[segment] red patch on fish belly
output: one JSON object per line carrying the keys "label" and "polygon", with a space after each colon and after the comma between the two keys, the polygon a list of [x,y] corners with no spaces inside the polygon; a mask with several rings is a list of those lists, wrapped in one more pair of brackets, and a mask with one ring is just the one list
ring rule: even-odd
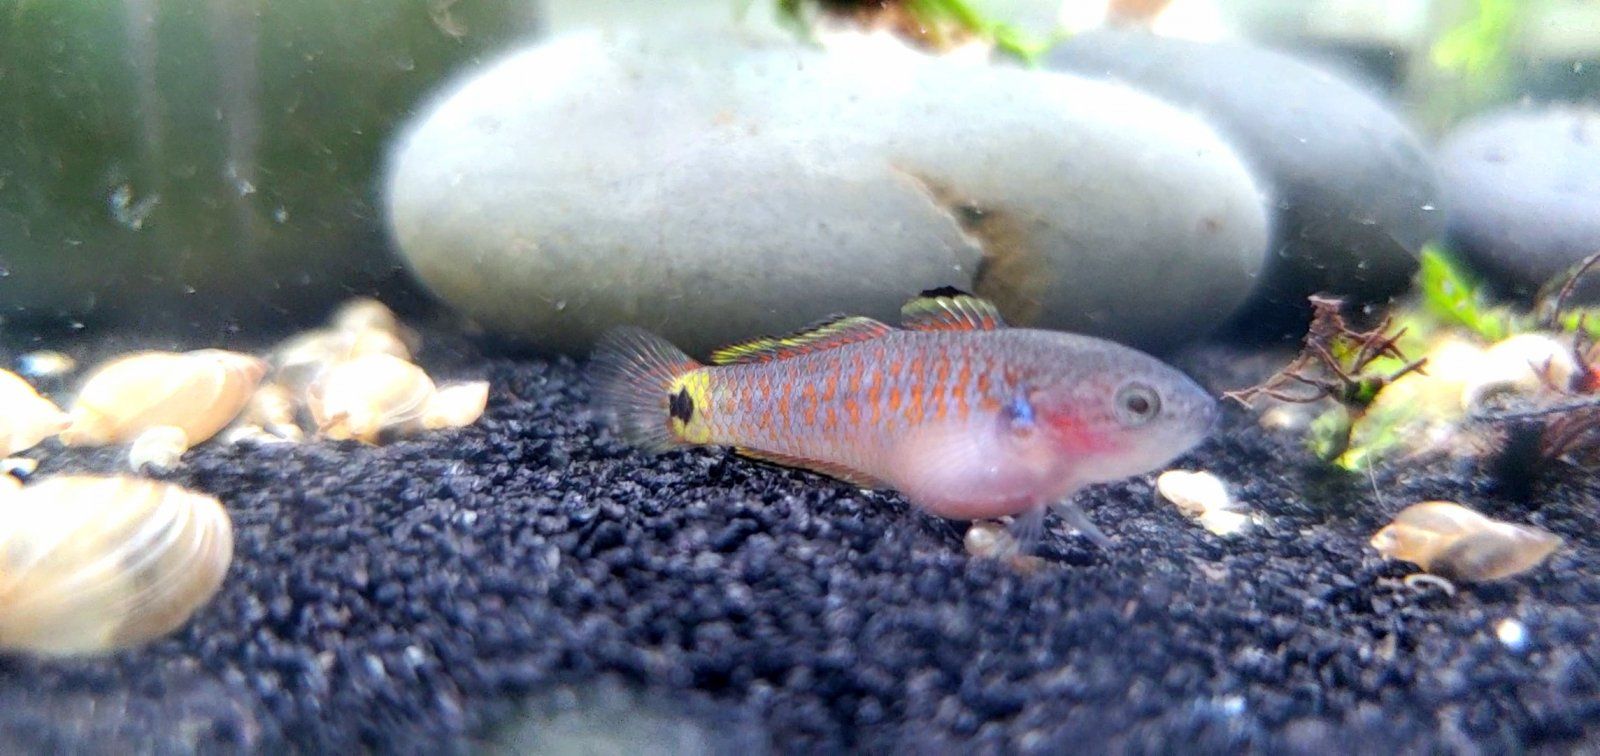
{"label": "red patch on fish belly", "polygon": [[943,423],[916,427],[896,445],[888,456],[888,480],[913,503],[931,513],[946,518],[968,520],[1013,515],[1057,500],[1077,487],[1040,435],[1020,440],[1001,430],[993,419],[969,423]]}

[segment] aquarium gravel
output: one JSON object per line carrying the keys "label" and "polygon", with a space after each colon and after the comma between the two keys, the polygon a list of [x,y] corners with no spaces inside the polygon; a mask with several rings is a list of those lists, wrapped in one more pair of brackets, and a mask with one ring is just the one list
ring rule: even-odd
{"label": "aquarium gravel", "polygon": [[[645,457],[596,424],[578,363],[527,356],[511,358],[435,330],[419,363],[444,380],[490,380],[490,407],[479,424],[373,447],[349,442],[198,447],[166,478],[221,498],[236,526],[236,560],[219,596],[177,635],[145,648],[87,661],[0,657],[0,751],[464,751],[534,742],[576,747],[615,742],[634,722],[663,723],[671,737],[633,742],[665,751],[693,744],[721,752],[950,749],[1059,751],[1087,746],[1116,752],[1568,748],[1600,742],[1600,481],[1572,468],[1514,486],[1462,465],[1391,465],[1370,476],[1333,471],[1300,449],[1294,435],[1264,432],[1234,410],[1219,435],[1174,466],[1217,473],[1266,524],[1233,538],[1215,537],[1154,496],[1151,475],[1087,491],[1078,501],[1117,546],[1101,552],[1052,516],[1040,568],[1028,574],[963,552],[964,525],[913,512],[900,498],[704,450]],[[1454,588],[1403,581],[1415,568],[1379,559],[1366,540],[1405,505],[1428,499],[1455,499],[1497,518],[1535,524],[1565,537],[1567,546],[1536,570],[1506,582]],[[28,454],[43,461],[38,473],[121,470],[121,450],[63,450],[51,443]],[[79,359],[127,348],[125,338],[74,341]],[[40,343],[9,335],[0,353],[8,362]]]}

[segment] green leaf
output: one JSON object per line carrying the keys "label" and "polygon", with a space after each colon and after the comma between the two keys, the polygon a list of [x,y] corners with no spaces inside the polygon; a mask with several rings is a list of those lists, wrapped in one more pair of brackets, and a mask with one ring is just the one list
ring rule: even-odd
{"label": "green leaf", "polygon": [[1477,283],[1439,245],[1430,243],[1423,248],[1416,282],[1424,308],[1429,314],[1447,324],[1464,327],[1490,342],[1497,342],[1516,332],[1526,330],[1530,325],[1525,317],[1515,315],[1508,310],[1489,306]]}

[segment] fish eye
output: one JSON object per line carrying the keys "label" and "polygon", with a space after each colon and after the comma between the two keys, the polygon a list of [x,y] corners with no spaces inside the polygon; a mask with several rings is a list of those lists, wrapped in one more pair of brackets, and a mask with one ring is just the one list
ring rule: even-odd
{"label": "fish eye", "polygon": [[1119,419],[1126,425],[1133,426],[1144,424],[1158,415],[1161,408],[1161,402],[1158,393],[1148,385],[1136,382],[1127,384],[1118,390],[1115,400],[1115,409]]}

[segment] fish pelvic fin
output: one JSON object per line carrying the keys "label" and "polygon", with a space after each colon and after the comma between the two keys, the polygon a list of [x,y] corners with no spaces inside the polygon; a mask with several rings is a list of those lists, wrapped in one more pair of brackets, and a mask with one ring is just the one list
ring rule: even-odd
{"label": "fish pelvic fin", "polygon": [[981,331],[1002,329],[1006,326],[997,308],[987,300],[951,287],[923,291],[919,296],[907,302],[901,309],[902,326],[908,330],[921,331]]}
{"label": "fish pelvic fin", "polygon": [[703,442],[689,433],[692,427],[705,425],[695,422],[706,403],[707,381],[692,379],[703,366],[666,340],[641,328],[620,327],[605,333],[594,351],[589,370],[597,406],[615,415],[616,424],[625,440],[638,447],[655,452]]}
{"label": "fish pelvic fin", "polygon": [[712,364],[721,365],[769,362],[878,338],[893,331],[891,326],[868,317],[835,315],[784,336],[764,337],[723,347],[713,352],[710,359]]}
{"label": "fish pelvic fin", "polygon": [[870,489],[887,488],[886,484],[869,475],[845,466],[816,461],[801,457],[757,450],[744,447],[736,447],[735,452],[741,456],[781,466],[804,469],[837,479],[860,488]]}

